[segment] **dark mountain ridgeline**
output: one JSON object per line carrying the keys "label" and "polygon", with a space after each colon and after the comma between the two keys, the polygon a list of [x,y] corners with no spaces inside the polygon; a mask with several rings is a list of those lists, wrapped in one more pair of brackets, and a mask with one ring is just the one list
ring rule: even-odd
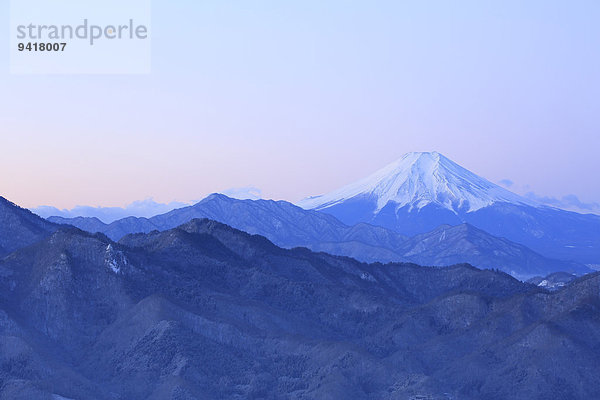
{"label": "dark mountain ridgeline", "polygon": [[441,226],[431,232],[415,236],[404,243],[399,251],[405,258],[422,265],[446,266],[464,262],[483,268],[500,269],[520,279],[528,278],[534,275],[545,274],[549,271],[569,271],[580,275],[592,272],[589,268],[581,264],[550,259],[542,256],[523,246],[503,238],[495,237],[469,224],[464,224],[456,226]]}
{"label": "dark mountain ridgeline", "polygon": [[0,257],[18,249],[36,242],[47,236],[58,228],[58,226],[9,201],[0,196]]}
{"label": "dark mountain ridgeline", "polygon": [[352,257],[365,262],[413,262],[423,265],[443,266],[460,263],[469,263],[481,268],[497,268],[523,279],[558,271],[568,271],[580,274],[591,272],[589,268],[577,263],[554,260],[542,256],[521,245],[488,234],[471,226],[465,225],[440,227],[429,233],[408,238],[388,229],[364,223],[348,226],[329,215],[320,212],[304,210],[288,202],[259,200],[236,200],[217,194],[213,194],[195,205],[176,210],[149,219],[132,217],[117,221],[109,225],[99,225],[96,219],[76,219],[50,218],[55,223],[68,223],[85,230],[102,232],[116,241],[128,233],[146,233],[155,230],[163,231],[187,222],[194,218],[209,218],[248,232],[263,235],[279,246],[290,248],[300,246],[327,253]]}
{"label": "dark mountain ridgeline", "polygon": [[443,268],[424,268],[411,264],[366,264],[301,248],[285,250],[265,239],[210,220],[193,220],[173,230],[125,236],[119,243],[72,228],[64,228],[35,244],[17,251],[0,261],[0,353],[2,398],[24,398],[149,399],[276,398],[304,399],[327,398],[389,399],[425,396],[436,399],[453,398],[572,399],[600,397],[600,377],[596,374],[600,335],[600,274],[590,274],[553,293],[516,280],[506,274],[460,265]]}
{"label": "dark mountain ridgeline", "polygon": [[351,227],[326,214],[312,211],[306,211],[288,202],[265,200],[236,200],[220,194],[212,194],[195,205],[174,210],[168,213],[147,219],[131,217],[116,221],[110,224],[104,224],[99,221],[85,218],[69,219],[51,216],[49,220],[56,223],[69,224],[90,232],[102,232],[115,241],[130,233],[146,233],[156,230],[162,231],[174,228],[195,218],[209,218],[252,234],[259,234],[268,238],[279,246],[288,248],[302,246],[316,249],[339,255],[354,256],[362,261],[397,261],[403,259],[392,250],[407,238],[380,227],[362,224]]}

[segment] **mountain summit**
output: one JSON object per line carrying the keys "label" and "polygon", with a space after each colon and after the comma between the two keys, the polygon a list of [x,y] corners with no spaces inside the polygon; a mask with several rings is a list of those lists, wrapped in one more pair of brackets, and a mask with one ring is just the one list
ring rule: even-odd
{"label": "mountain summit", "polygon": [[40,217],[0,196],[0,258],[18,249],[32,244],[49,235],[56,230],[58,226]]}
{"label": "mountain summit", "polygon": [[410,212],[414,209],[420,210],[431,203],[456,213],[475,211],[498,202],[527,205],[535,205],[529,200],[513,193],[469,171],[437,152],[412,152],[365,178],[328,194],[309,198],[301,201],[299,205],[306,209],[322,210],[350,200],[362,200],[373,204],[373,212],[377,213],[390,203],[393,203],[396,209],[408,206]]}
{"label": "mountain summit", "polygon": [[442,225],[458,225],[467,223],[498,238],[504,238],[527,247],[547,257],[587,264],[600,265],[600,216],[579,214],[542,205],[513,193],[469,171],[437,152],[407,153],[397,161],[385,167],[366,178],[325,195],[305,199],[298,204],[305,209],[322,211],[334,216],[347,225],[365,223],[390,229],[404,235],[412,236],[430,232]]}

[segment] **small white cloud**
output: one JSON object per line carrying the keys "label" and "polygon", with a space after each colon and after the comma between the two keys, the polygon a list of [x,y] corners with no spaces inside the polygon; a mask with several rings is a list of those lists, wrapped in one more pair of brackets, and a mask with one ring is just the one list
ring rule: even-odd
{"label": "small white cloud", "polygon": [[583,202],[574,194],[570,194],[559,198],[548,196],[540,196],[533,192],[527,192],[524,196],[530,199],[546,205],[580,213],[587,213],[600,214],[600,203],[594,202],[589,203]]}
{"label": "small white cloud", "polygon": [[256,187],[250,186],[245,187],[227,189],[221,192],[223,194],[227,196],[235,199],[244,200],[257,200],[261,199],[262,191]]}
{"label": "small white cloud", "polygon": [[179,202],[172,202],[165,204],[156,202],[151,198],[143,200],[136,201],[124,207],[105,207],[77,206],[69,210],[67,209],[60,210],[54,207],[46,206],[41,206],[36,208],[32,208],[31,211],[44,218],[55,216],[67,218],[84,217],[95,217],[106,223],[110,223],[123,218],[132,216],[137,217],[150,217],[166,213],[174,209],[184,207],[191,204]]}
{"label": "small white cloud", "polygon": [[582,201],[574,194],[570,194],[559,198],[551,196],[541,195],[534,192],[529,184],[518,184],[510,179],[506,178],[499,181],[497,183],[508,189],[540,204],[584,214],[589,213],[600,215],[600,203],[596,202],[591,202],[587,203]]}

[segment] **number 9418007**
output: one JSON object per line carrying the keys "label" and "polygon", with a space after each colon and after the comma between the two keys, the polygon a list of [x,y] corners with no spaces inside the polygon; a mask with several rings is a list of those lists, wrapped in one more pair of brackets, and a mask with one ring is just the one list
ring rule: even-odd
{"label": "number 9418007", "polygon": [[58,52],[61,51],[65,51],[66,43],[41,43],[33,42],[35,43],[28,42],[30,43],[18,43],[18,51],[35,51],[39,52],[50,51]]}

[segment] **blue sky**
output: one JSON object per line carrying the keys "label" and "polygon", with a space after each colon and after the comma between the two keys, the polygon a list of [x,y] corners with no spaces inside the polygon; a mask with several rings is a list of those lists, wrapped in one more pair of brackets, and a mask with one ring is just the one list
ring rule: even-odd
{"label": "blue sky", "polygon": [[[407,152],[437,150],[467,168],[493,181],[512,180],[515,188],[558,199],[574,193],[585,202],[600,202],[600,187],[595,176],[600,169],[600,72],[600,3],[596,1],[210,1],[153,1],[152,20],[152,73],[148,75],[9,75],[7,50],[0,53],[1,120],[0,194],[25,206],[50,205],[61,208],[83,205],[120,206],[151,197],[160,202],[188,201],[233,187],[259,187],[263,197],[292,200],[329,191],[370,173]],[[0,46],[7,49],[9,36],[0,36]],[[4,4],[0,20],[7,22],[8,12]]]}

